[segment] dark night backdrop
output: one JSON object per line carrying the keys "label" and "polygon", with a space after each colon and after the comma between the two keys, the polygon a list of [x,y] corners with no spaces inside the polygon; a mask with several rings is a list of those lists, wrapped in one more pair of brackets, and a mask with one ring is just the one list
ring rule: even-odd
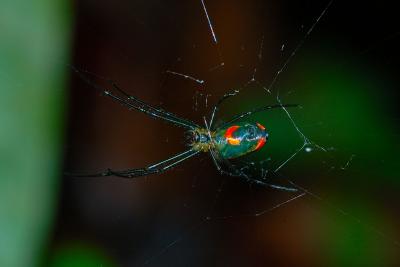
{"label": "dark night backdrop", "polygon": [[[281,173],[323,197],[323,202],[308,195],[259,217],[240,215],[266,210],[290,198],[293,194],[257,187],[239,179],[222,177],[217,171],[208,155],[201,155],[164,174],[145,177],[132,181],[115,178],[74,178],[59,176],[62,180],[54,228],[44,261],[45,266],[229,266],[396,266],[400,265],[399,248],[394,242],[399,235],[397,150],[399,146],[398,110],[399,28],[397,7],[390,2],[361,2],[335,1],[282,74],[277,85],[283,94],[283,100],[302,105],[303,110],[293,110],[293,116],[308,137],[317,143],[332,149],[326,154],[316,150],[309,156],[301,154],[283,168]],[[219,41],[218,45],[213,44],[200,1],[104,1],[80,0],[73,3],[74,16],[72,54],[72,65],[115,80],[120,87],[143,100],[200,123],[204,115],[221,95],[248,82],[257,66],[257,81],[266,86],[325,7],[328,1],[205,1]],[[64,171],[96,171],[108,168],[119,169],[144,166],[185,150],[183,131],[134,111],[130,111],[106,98],[67,69],[70,76],[68,92]],[[224,114],[229,116],[260,104],[270,104],[275,98],[263,99],[265,91],[253,92],[251,87],[244,90],[243,96],[227,104]],[[278,150],[287,158],[293,151],[291,133],[282,132]],[[204,85],[166,73],[167,69],[206,80]],[[262,62],[258,63],[257,58],[262,37],[264,41]],[[224,67],[209,71],[221,62],[220,55],[225,63]],[[204,222],[204,216],[220,218]],[[261,117],[268,128],[267,114]],[[348,212],[350,216],[343,215],[338,207]]]}

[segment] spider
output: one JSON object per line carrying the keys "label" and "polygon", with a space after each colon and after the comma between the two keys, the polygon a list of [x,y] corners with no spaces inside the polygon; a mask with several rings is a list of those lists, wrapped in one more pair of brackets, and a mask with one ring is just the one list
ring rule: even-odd
{"label": "spider", "polygon": [[[287,191],[297,191],[297,189],[279,185],[267,183],[251,176],[243,171],[244,168],[239,168],[230,162],[230,160],[242,157],[250,153],[260,150],[268,140],[268,132],[264,126],[257,122],[244,121],[242,120],[256,113],[278,108],[297,107],[299,106],[294,104],[280,105],[271,105],[260,107],[237,115],[217,127],[214,125],[215,118],[221,104],[227,99],[236,95],[239,91],[237,90],[223,95],[212,109],[209,121],[204,115],[204,128],[194,122],[178,116],[172,113],[148,104],[122,90],[116,83],[112,81],[87,71],[79,70],[72,66],[70,66],[86,83],[92,86],[114,101],[126,107],[130,110],[136,110],[144,113],[151,117],[165,121],[175,126],[181,127],[186,130],[186,134],[189,138],[187,144],[189,149],[166,159],[142,168],[135,168],[123,170],[118,170],[107,169],[101,172],[88,174],[78,173],[64,173],[68,176],[81,177],[97,177],[114,176],[128,179],[155,174],[159,174],[171,169],[184,161],[201,153],[209,153],[218,171],[222,174],[244,178],[257,184]],[[83,73],[87,74],[106,81],[111,85],[112,89],[106,89],[95,83],[85,75]]]}

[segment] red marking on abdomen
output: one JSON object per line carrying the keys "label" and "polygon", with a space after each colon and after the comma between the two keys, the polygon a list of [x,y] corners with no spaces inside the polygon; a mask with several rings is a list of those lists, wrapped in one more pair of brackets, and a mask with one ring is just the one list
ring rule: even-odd
{"label": "red marking on abdomen", "polygon": [[229,127],[226,131],[224,136],[227,138],[232,138],[232,134],[239,128],[241,127],[239,126],[233,126]]}
{"label": "red marking on abdomen", "polygon": [[255,151],[260,149],[264,146],[266,142],[266,138],[261,138],[258,142],[256,147],[255,150]]}
{"label": "red marking on abdomen", "polygon": [[261,130],[265,130],[266,128],[262,125],[259,123],[257,123],[257,125]]}
{"label": "red marking on abdomen", "polygon": [[239,145],[240,143],[240,139],[233,137],[232,134],[241,126],[231,126],[226,130],[225,135],[224,135],[228,143],[232,145]]}

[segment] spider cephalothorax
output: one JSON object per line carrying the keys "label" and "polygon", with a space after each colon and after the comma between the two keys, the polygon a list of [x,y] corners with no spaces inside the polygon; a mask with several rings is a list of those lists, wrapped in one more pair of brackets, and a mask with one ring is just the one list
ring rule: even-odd
{"label": "spider cephalothorax", "polygon": [[194,150],[204,152],[208,152],[209,150],[214,148],[214,141],[215,132],[209,131],[207,129],[203,128],[197,128],[191,131],[190,131],[192,135],[192,141],[190,144]]}

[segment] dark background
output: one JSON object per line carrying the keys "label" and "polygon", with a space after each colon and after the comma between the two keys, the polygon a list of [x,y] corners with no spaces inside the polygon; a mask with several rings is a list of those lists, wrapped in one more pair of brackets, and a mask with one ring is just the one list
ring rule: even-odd
{"label": "dark background", "polygon": [[[317,160],[311,176],[296,167],[289,168],[290,175],[334,203],[336,207],[308,196],[259,217],[252,216],[292,197],[289,193],[260,188],[237,179],[225,178],[218,173],[208,155],[201,155],[164,174],[145,177],[130,181],[114,178],[79,178],[63,177],[56,222],[50,246],[45,258],[45,265],[76,266],[192,266],[397,266],[399,247],[393,243],[399,232],[396,199],[397,178],[385,185],[384,172],[378,171],[372,177],[366,176],[375,161],[392,160],[397,161],[394,154],[378,154],[373,161],[360,161],[352,175],[358,176],[354,183],[348,183],[349,173],[332,173],[319,180],[321,161]],[[215,1],[206,2],[219,41],[217,46],[213,43],[200,1],[103,1],[81,0],[74,3],[75,19],[72,56],[72,65],[114,80],[121,87],[141,99],[202,124],[202,117],[221,95],[248,82],[257,66],[257,80],[266,85],[271,81],[278,69],[304,36],[326,5],[325,1]],[[185,150],[183,131],[134,111],[129,111],[108,99],[71,72],[68,106],[64,169],[74,171],[96,171],[108,168],[119,169],[144,166]],[[387,120],[391,127],[387,135],[397,136],[398,62],[399,33],[397,8],[390,2],[367,3],[335,1],[287,68],[300,63],[297,56],[306,61],[306,54],[315,59],[321,54],[340,62],[339,66],[367,66],[379,81],[374,93],[383,97],[375,100],[380,103],[366,106],[366,110],[383,109],[377,120]],[[361,212],[353,214],[349,198],[356,191],[365,193],[364,197],[376,205],[372,219],[365,218]],[[177,71],[206,81],[205,85],[168,74],[166,70]],[[263,60],[258,64],[257,57],[262,38],[264,37]],[[342,103],[337,98],[328,102],[340,110]],[[379,169],[391,169],[391,176],[398,177],[392,164]],[[343,216],[338,207],[350,211],[352,216]],[[221,56],[226,66],[209,71],[221,62]],[[366,179],[375,181],[367,188],[362,186]],[[218,218],[204,222],[206,216]],[[366,72],[361,75],[367,79],[370,74]],[[379,143],[382,137],[376,137],[374,142]],[[355,154],[363,153],[352,149]],[[282,43],[286,48],[281,52]]]}

